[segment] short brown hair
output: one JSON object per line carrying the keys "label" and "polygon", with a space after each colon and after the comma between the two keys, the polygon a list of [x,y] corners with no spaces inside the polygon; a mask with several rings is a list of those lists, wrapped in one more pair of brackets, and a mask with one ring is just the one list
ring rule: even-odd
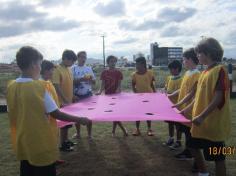
{"label": "short brown hair", "polygon": [[117,63],[117,59],[118,60],[116,56],[112,55],[111,55],[109,56],[108,56],[106,60],[107,64],[109,63],[112,58],[114,58],[116,61]]}
{"label": "short brown hair", "polygon": [[39,60],[43,60],[43,55],[36,49],[30,46],[25,46],[21,47],[17,52],[16,55],[16,61],[18,66],[21,70],[25,70],[27,69],[33,64],[39,61]]}
{"label": "short brown hair", "polygon": [[87,54],[86,51],[79,51],[77,54],[78,59],[79,58],[81,54]]}
{"label": "short brown hair", "polygon": [[183,57],[184,57],[189,60],[189,59],[193,61],[197,66],[199,62],[199,61],[196,54],[194,50],[194,48],[190,48],[186,50],[183,52]]}
{"label": "short brown hair", "polygon": [[45,71],[48,71],[54,68],[55,67],[53,63],[47,60],[43,60],[41,66],[41,72],[40,73],[41,75],[44,74]]}
{"label": "short brown hair", "polygon": [[212,38],[205,38],[203,39],[199,42],[195,48],[195,52],[198,53],[205,53],[203,54],[207,55],[213,60],[217,62],[220,62],[222,60],[223,54],[224,52],[222,47],[218,41],[216,39]]}
{"label": "short brown hair", "polygon": [[65,51],[64,49],[62,56],[62,60],[66,60],[64,59],[75,61],[77,60],[77,57],[75,53],[74,52],[74,51],[67,49]]}

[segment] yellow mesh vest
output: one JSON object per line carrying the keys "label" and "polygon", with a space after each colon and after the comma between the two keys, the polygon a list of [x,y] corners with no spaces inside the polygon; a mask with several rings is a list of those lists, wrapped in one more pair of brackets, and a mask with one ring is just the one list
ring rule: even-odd
{"label": "yellow mesh vest", "polygon": [[[52,83],[50,82],[52,81],[43,81],[45,82],[45,86],[47,90],[53,99],[56,103],[59,108],[60,106],[60,105],[56,91]],[[59,143],[59,131],[57,126],[57,122],[55,118],[54,118],[49,115],[48,114],[50,124],[51,126],[52,132],[54,135],[54,136],[58,142],[56,143]]]}
{"label": "yellow mesh vest", "polygon": [[[192,125],[191,133],[193,137],[207,139],[213,141],[223,141],[227,139],[229,137],[231,129],[231,115],[230,98],[229,91],[225,91],[225,102],[224,106],[220,109],[216,108],[213,112],[211,112],[200,126],[198,126]],[[223,69],[225,70],[224,66],[220,65],[214,67],[206,72],[203,72],[200,77],[198,83],[197,91],[195,97],[195,102],[193,108],[192,114],[193,118],[197,116],[209,105],[212,100],[214,96],[216,84],[218,79],[220,70]],[[229,84],[228,75],[227,76],[227,71],[225,71],[225,80],[227,84]]]}
{"label": "yellow mesh vest", "polygon": [[[196,72],[191,75],[185,74],[182,81],[180,88],[180,90],[178,98],[178,102],[182,100],[192,89],[195,84],[198,80],[200,75],[200,72]],[[190,102],[188,103],[186,103],[180,106],[179,110],[181,110],[185,108]],[[192,113],[190,112],[189,112],[186,117],[186,118],[191,119],[191,117]]]}
{"label": "yellow mesh vest", "polygon": [[[167,79],[166,86],[167,93],[172,93],[180,88],[182,80],[182,77],[176,78],[177,79],[172,79],[173,76],[169,76]],[[170,99],[174,104],[177,103],[178,97],[174,97]]]}
{"label": "yellow mesh vest", "polygon": [[[72,74],[70,68],[64,66],[58,65],[54,70],[53,75],[52,82],[58,84],[59,84],[60,87],[63,93],[67,99],[71,102],[72,102],[73,96],[73,81]],[[63,105],[63,102],[59,96],[58,98],[61,106],[62,103]]]}
{"label": "yellow mesh vest", "polygon": [[134,80],[136,84],[135,85],[136,89],[138,93],[152,93],[153,91],[152,87],[151,86],[154,76],[152,71],[148,70],[147,70],[145,74],[141,75],[136,73],[135,71],[132,75],[133,82]]}
{"label": "yellow mesh vest", "polygon": [[57,142],[51,130],[50,124],[48,119],[45,113],[44,100],[45,90],[45,86],[42,81],[34,81],[23,83],[18,83],[14,81],[8,85],[7,92],[7,96],[8,114],[10,121],[11,134],[13,146],[15,152],[18,160],[27,160],[31,164],[35,166],[45,166],[53,163],[57,160],[58,156],[58,151]]}

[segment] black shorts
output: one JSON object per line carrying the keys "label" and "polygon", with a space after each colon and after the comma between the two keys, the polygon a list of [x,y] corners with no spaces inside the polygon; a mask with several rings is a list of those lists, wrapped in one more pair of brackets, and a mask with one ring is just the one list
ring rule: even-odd
{"label": "black shorts", "polygon": [[54,162],[53,164],[46,166],[34,166],[30,164],[27,160],[23,160],[21,161],[20,162],[20,176],[56,176],[56,167]]}
{"label": "black shorts", "polygon": [[205,160],[210,161],[224,161],[225,159],[225,155],[223,153],[223,148],[225,148],[225,143],[222,141],[217,142],[208,140],[207,139],[195,138],[191,137],[189,143],[188,142],[188,147],[195,149],[203,149],[203,153],[204,153]]}

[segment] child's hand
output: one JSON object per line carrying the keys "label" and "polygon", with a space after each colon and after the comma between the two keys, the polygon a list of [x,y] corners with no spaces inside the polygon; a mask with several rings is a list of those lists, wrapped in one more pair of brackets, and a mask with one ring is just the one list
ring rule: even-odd
{"label": "child's hand", "polygon": [[91,81],[92,80],[92,76],[88,74],[84,75],[83,79],[86,81]]}
{"label": "child's hand", "polygon": [[199,116],[195,118],[192,122],[194,125],[199,126],[203,123],[204,119],[203,116]]}
{"label": "child's hand", "polygon": [[164,89],[159,89],[159,92],[165,94],[167,94],[167,91]]}
{"label": "child's hand", "polygon": [[[174,106],[170,106],[173,108],[178,108],[180,106],[177,104],[172,105]],[[181,111],[180,110],[180,112],[181,112]]]}

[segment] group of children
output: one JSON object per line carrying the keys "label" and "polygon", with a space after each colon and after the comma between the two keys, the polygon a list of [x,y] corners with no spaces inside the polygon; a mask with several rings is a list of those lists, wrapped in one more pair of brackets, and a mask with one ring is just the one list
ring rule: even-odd
{"label": "group of children", "polygon": [[[91,138],[92,122],[84,117],[76,117],[60,112],[59,107],[65,106],[71,103],[87,97],[92,96],[92,92],[88,91],[82,96],[77,96],[73,95],[74,85],[83,82],[95,83],[95,76],[73,77],[70,68],[79,57],[83,60],[79,62],[81,69],[83,66],[85,57],[84,52],[76,54],[71,50],[65,50],[62,55],[62,60],[61,64],[55,67],[50,61],[43,61],[43,55],[33,47],[23,47],[16,53],[16,60],[18,65],[22,72],[21,77],[9,83],[7,91],[7,102],[10,121],[13,147],[21,164],[20,171],[22,176],[36,176],[40,175],[51,176],[56,175],[55,165],[58,160],[58,132],[56,124],[56,119],[67,121],[77,122],[77,131],[76,136],[79,137],[79,125],[83,124],[87,126],[89,138]],[[175,150],[181,146],[181,134],[185,133],[185,150],[174,157],[181,159],[194,158],[194,165],[193,169],[201,176],[208,175],[204,160],[215,161],[216,175],[226,176],[225,157],[221,151],[218,155],[212,155],[208,150],[214,147],[221,148],[225,146],[224,142],[229,136],[230,131],[231,115],[229,97],[229,82],[225,68],[220,63],[223,56],[223,50],[218,41],[212,38],[205,38],[194,48],[190,48],[183,53],[183,63],[187,71],[181,77],[182,64],[176,60],[172,62],[168,65],[171,75],[167,79],[165,88],[168,98],[174,103],[173,107],[177,108],[192,123],[186,124],[168,122],[169,134],[169,138],[164,144]],[[136,59],[136,70],[132,75],[132,89],[134,93],[149,93],[156,92],[153,72],[147,69],[145,57],[140,57]],[[100,95],[103,91],[107,94],[112,94],[121,92],[121,82],[123,78],[122,73],[115,66],[118,59],[114,56],[108,56],[107,61],[108,69],[103,71],[100,78],[102,82],[100,89],[96,94]],[[71,151],[74,143],[68,139],[68,130],[71,126],[70,125],[61,129],[61,150],[66,151]],[[113,124],[112,134],[114,137],[117,125],[121,128],[126,137],[128,133],[122,122],[116,121]],[[141,133],[139,127],[141,121],[137,121],[133,135],[138,137]],[[147,121],[147,135],[150,136],[154,135],[151,127],[151,121]],[[208,68],[201,73],[197,68],[199,62]],[[174,142],[174,128],[176,128],[176,134],[177,138]],[[204,157],[203,157],[201,149],[203,149]]]}

